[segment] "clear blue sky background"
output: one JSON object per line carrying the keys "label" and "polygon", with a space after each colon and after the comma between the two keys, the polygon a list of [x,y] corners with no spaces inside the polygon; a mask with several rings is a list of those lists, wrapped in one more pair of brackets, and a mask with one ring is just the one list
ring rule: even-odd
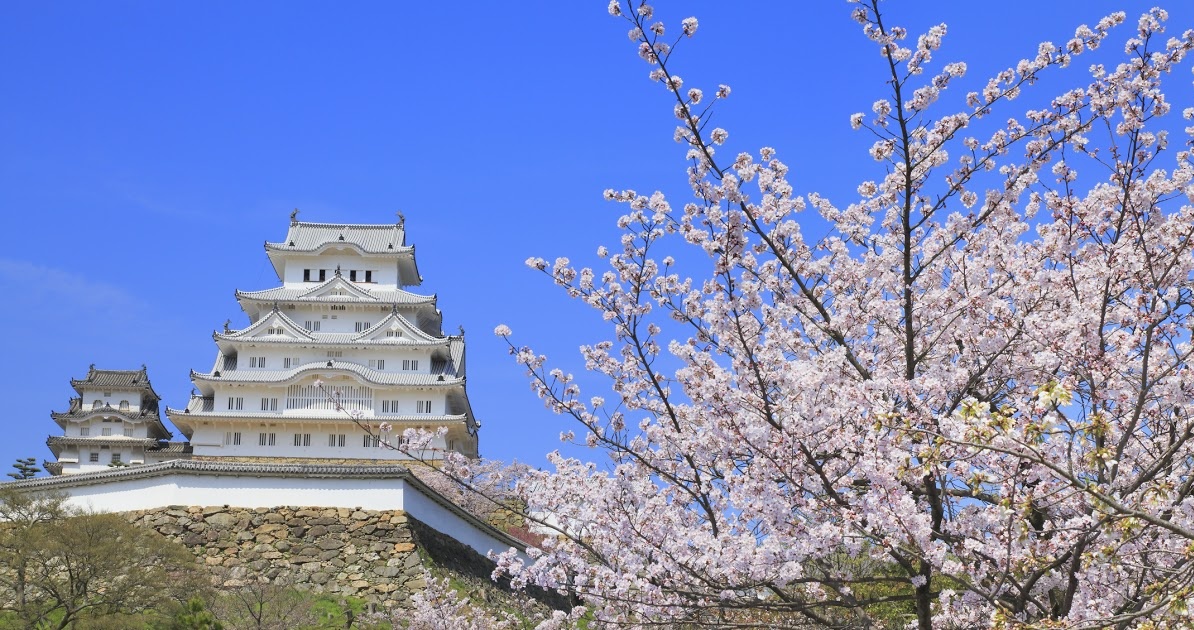
{"label": "clear blue sky background", "polygon": [[[10,3],[0,21],[0,205],[5,239],[0,254],[0,321],[9,350],[0,366],[6,434],[0,442],[0,468],[21,456],[51,457],[43,441],[58,430],[48,412],[67,408],[71,377],[82,377],[91,363],[108,369],[148,365],[154,386],[169,406],[182,406],[190,393],[189,368],[209,369],[216,351],[209,335],[229,317],[237,328],[247,321],[232,297],[234,289],[255,290],[277,285],[261,242],[282,239],[292,207],[307,221],[383,223],[404,211],[427,293],[438,293],[447,331],[463,325],[468,332],[469,392],[482,429],[482,455],[541,464],[567,424],[544,410],[492,331],[499,322],[568,369],[580,370],[576,347],[607,336],[599,318],[522,264],[528,256],[563,256],[594,265],[597,245],[617,245],[620,207],[600,199],[605,187],[663,190],[680,202],[687,198],[682,148],[672,142],[672,104],[625,37],[626,25],[607,16],[604,0],[521,2],[394,3],[228,2]],[[785,2],[671,2],[659,11],[676,33],[679,19],[696,14],[701,24],[697,38],[683,42],[675,66],[688,84],[712,91],[720,81],[734,88],[715,120],[730,131],[729,153],[776,146],[799,192],[820,191],[845,206],[858,182],[882,174],[866,154],[871,139],[849,129],[848,116],[883,96],[883,62],[852,20],[845,1]],[[1075,0],[972,2],[887,2],[889,20],[917,32],[942,20],[951,26],[940,61],[966,60],[973,83],[1034,53],[1039,40],[1066,41],[1076,27],[1123,5],[1133,18],[1149,4]],[[1173,3],[1172,30],[1194,27],[1194,14],[1186,3]],[[1178,104],[1191,103],[1189,74],[1170,83]],[[1086,62],[1081,60],[1064,85],[1084,83]],[[950,91],[944,101],[958,104],[965,90]]]}

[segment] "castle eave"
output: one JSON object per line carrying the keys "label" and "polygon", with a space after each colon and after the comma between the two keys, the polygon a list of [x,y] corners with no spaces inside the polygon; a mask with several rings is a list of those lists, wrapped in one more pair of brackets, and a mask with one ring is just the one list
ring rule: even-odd
{"label": "castle eave", "polygon": [[209,373],[191,372],[191,380],[197,383],[274,384],[290,384],[312,374],[328,377],[338,375],[351,375],[368,384],[382,386],[405,386],[431,388],[451,387],[463,384],[464,378],[442,373],[437,374],[392,372],[383,372],[345,361],[330,360],[326,362],[314,362],[286,370],[262,370],[258,369],[238,370],[226,370]]}

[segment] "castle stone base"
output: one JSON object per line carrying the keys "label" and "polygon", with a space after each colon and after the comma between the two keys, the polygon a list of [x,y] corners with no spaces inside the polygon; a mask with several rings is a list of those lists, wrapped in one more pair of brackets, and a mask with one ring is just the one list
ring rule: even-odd
{"label": "castle stone base", "polygon": [[235,586],[246,581],[268,578],[271,582],[359,599],[384,607],[406,606],[412,593],[423,587],[423,572],[427,561],[439,564],[432,555],[442,556],[457,571],[487,578],[494,564],[469,548],[445,536],[439,535],[401,511],[382,511],[335,508],[279,507],[275,508],[171,507],[128,514],[130,521],[139,526],[150,528],[184,545],[226,586]]}

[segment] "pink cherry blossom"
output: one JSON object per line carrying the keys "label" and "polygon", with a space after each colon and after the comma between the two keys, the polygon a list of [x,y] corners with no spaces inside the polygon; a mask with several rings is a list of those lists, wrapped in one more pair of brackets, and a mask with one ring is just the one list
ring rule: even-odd
{"label": "pink cherry blossom", "polygon": [[[507,343],[546,406],[571,421],[560,437],[606,456],[595,463],[551,453],[551,470],[526,470],[512,486],[545,536],[526,559],[512,551],[495,557],[499,572],[517,583],[568,592],[584,600],[593,624],[604,626],[796,625],[880,627],[878,616],[898,601],[903,626],[919,628],[1184,627],[1194,581],[1194,371],[1194,165],[1189,151],[1167,149],[1182,107],[1165,95],[1162,83],[1186,72],[1194,34],[1162,35],[1167,14],[1151,9],[1119,36],[1124,14],[1110,15],[1060,46],[1048,42],[959,95],[954,83],[967,72],[962,62],[935,65],[950,41],[944,24],[914,36],[888,19],[877,0],[857,0],[853,12],[889,90],[872,105],[872,123],[855,114],[850,123],[872,137],[871,162],[853,155],[842,162],[861,182],[847,201],[799,191],[778,151],[770,147],[725,158],[713,150],[728,137],[672,78],[683,55],[650,38],[654,10],[633,4],[615,14],[647,35],[634,42],[669,90],[667,103],[680,122],[691,199],[611,189],[604,197],[623,206],[622,237],[595,270],[565,259],[527,262],[610,325],[609,338],[580,348],[585,369],[609,383],[597,397],[582,391],[583,382],[529,348]],[[1073,64],[1096,50],[1107,63]],[[1047,85],[1078,85],[1058,94],[1039,93]],[[1030,93],[1027,110],[1012,101]]]}

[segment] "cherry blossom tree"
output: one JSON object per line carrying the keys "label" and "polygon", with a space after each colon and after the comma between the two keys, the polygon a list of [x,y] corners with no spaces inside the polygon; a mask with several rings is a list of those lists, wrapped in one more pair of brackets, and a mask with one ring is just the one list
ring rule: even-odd
{"label": "cherry blossom tree", "polygon": [[[598,622],[639,626],[696,623],[806,627],[1178,627],[1194,593],[1194,378],[1190,377],[1194,171],[1180,121],[1160,88],[1194,46],[1194,33],[1165,34],[1166,12],[1154,8],[1133,23],[1121,12],[1078,30],[1062,45],[1050,43],[957,99],[961,109],[941,111],[967,69],[963,62],[937,65],[945,24],[914,37],[888,21],[877,0],[854,0],[851,12],[888,76],[885,95],[848,122],[874,138],[872,178],[864,174],[855,198],[836,202],[816,193],[798,194],[774,148],[722,157],[729,133],[709,125],[711,109],[731,91],[688,88],[676,72],[673,51],[699,30],[695,17],[667,29],[647,3],[612,1],[608,12],[625,23],[651,78],[666,90],[679,123],[674,138],[686,147],[692,199],[675,206],[663,194],[611,189],[605,197],[626,205],[621,242],[604,271],[574,267],[568,259],[527,261],[613,326],[610,340],[581,348],[587,370],[609,379],[613,398],[583,397],[578,382],[527,347],[510,346],[547,405],[581,425],[564,435],[609,456],[607,465],[551,454],[554,471],[526,471],[517,485],[531,515],[553,530],[524,566],[513,552],[499,557],[499,567],[519,581],[576,593]],[[1049,75],[1062,73],[1086,84],[1019,113],[1015,101]],[[802,226],[828,223],[829,235],[810,240]]]}
{"label": "cherry blossom tree", "polygon": [[425,588],[412,595],[411,609],[388,611],[367,620],[390,624],[395,628],[414,630],[514,630],[533,627],[537,630],[559,630],[576,627],[576,623],[586,610],[578,606],[568,613],[547,609],[530,599],[496,602],[475,602],[470,595],[454,588],[448,578],[438,578],[429,573],[424,573]]}

